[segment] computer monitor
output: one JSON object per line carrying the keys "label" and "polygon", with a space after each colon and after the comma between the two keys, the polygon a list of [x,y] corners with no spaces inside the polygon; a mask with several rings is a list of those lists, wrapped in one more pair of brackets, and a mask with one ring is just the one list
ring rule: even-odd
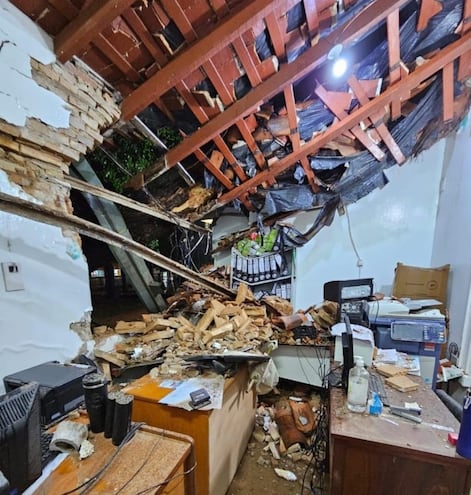
{"label": "computer monitor", "polygon": [[347,314],[343,313],[342,315],[342,319],[345,324],[345,332],[342,333],[342,341],[343,361],[342,380],[342,384],[345,389],[348,389],[348,378],[350,369],[354,367],[354,358],[353,339],[353,335],[349,317]]}
{"label": "computer monitor", "polygon": [[41,434],[40,411],[39,383],[32,382],[7,393],[0,397],[0,470],[9,482],[11,493],[21,493],[39,477],[42,471],[41,460]]}

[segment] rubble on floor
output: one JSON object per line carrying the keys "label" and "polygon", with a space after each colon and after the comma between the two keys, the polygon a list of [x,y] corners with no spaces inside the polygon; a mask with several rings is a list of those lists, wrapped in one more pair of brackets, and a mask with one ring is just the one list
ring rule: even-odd
{"label": "rubble on floor", "polygon": [[322,391],[317,391],[311,387],[294,384],[294,390],[279,390],[266,396],[259,396],[259,405],[256,412],[255,425],[251,440],[248,445],[247,454],[250,462],[255,463],[259,468],[267,468],[273,470],[276,475],[288,481],[296,482],[308,491],[313,482],[319,486],[325,483],[325,473],[327,445],[327,434],[325,430],[326,407],[322,397]]}

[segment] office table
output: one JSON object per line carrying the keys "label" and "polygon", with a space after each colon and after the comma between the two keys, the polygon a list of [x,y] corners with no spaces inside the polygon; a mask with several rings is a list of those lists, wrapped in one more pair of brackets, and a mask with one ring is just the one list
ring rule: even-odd
{"label": "office table", "polygon": [[[196,495],[194,479],[194,469],[195,465],[193,441],[190,437],[143,425],[129,442],[125,444],[92,486],[88,489],[83,488],[73,492],[100,495],[134,495],[141,493],[156,495]],[[88,458],[79,461],[78,452],[70,454],[47,476],[43,475],[29,491],[34,495],[59,495],[73,490],[100,471],[112,457],[118,449],[101,433],[96,435],[91,440],[95,447],[95,452]]]}
{"label": "office table", "polygon": [[422,407],[422,424],[417,424],[405,419],[388,414],[389,408],[383,408],[383,414],[379,417],[349,412],[346,406],[346,395],[342,389],[332,389],[330,393],[330,495],[469,495],[471,486],[471,460],[465,459],[456,454],[455,449],[447,440],[448,434],[447,427],[459,433],[459,423],[434,392],[423,381],[420,377],[410,377],[420,384],[417,391],[402,393],[385,385],[386,390],[391,404],[404,406],[404,402],[416,402]]}
{"label": "office table", "polygon": [[247,366],[242,366],[234,376],[225,380],[222,409],[189,411],[159,403],[159,400],[170,391],[159,386],[159,381],[147,375],[137,380],[123,390],[134,397],[132,417],[134,421],[142,421],[148,424],[191,436],[195,443],[195,454],[197,465],[195,473],[197,495],[225,495],[239,465],[241,459],[246,450],[249,439],[254,427],[256,406],[255,390],[246,391],[249,379]]}

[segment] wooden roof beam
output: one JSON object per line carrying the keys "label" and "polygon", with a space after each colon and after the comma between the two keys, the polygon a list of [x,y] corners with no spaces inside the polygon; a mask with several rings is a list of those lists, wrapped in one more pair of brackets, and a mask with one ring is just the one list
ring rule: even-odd
{"label": "wooden roof beam", "polygon": [[[350,129],[351,133],[363,144],[378,161],[382,161],[385,157],[384,153],[374,142],[366,132],[361,129],[358,124]],[[327,91],[320,83],[316,87],[315,92],[324,103],[334,114],[339,120],[345,119],[348,115],[346,111],[335,106],[335,93]]]}
{"label": "wooden roof beam", "polygon": [[440,12],[443,8],[442,4],[437,0],[421,0],[419,15],[416,28],[418,32],[423,31],[428,25],[429,21],[432,17]]}
{"label": "wooden roof beam", "polygon": [[[388,129],[383,121],[382,111],[372,113],[370,119],[373,125],[377,130],[380,136],[398,164],[403,164],[406,160],[406,159],[401,150],[393,138]],[[348,83],[353,91],[360,104],[364,105],[368,103],[369,99],[359,80],[353,75],[348,79]]]}
{"label": "wooden roof beam", "polygon": [[[301,78],[326,61],[328,53],[332,45],[341,42],[347,44],[357,39],[374,27],[380,22],[386,19],[390,13],[406,4],[409,0],[376,0],[362,11],[346,26],[340,28],[324,39],[319,40],[317,44],[305,51],[302,55],[292,62],[281,66],[279,71],[261,84],[252,89],[249,93],[226,109],[224,113],[216,116],[207,123],[169,151],[166,156],[166,167],[171,168],[176,163],[192,153],[196,148],[200,147],[231,126],[239,119],[253,113],[262,102],[274,96],[287,85]],[[125,101],[132,102],[133,93]],[[140,89],[146,87],[145,82]],[[157,75],[162,74],[161,70]]]}
{"label": "wooden roof beam", "polygon": [[64,63],[75,55],[83,51],[92,40],[107,27],[111,24],[114,19],[120,15],[133,4],[135,0],[94,0],[89,6],[81,10],[77,17],[73,20],[55,37],[54,44],[55,52],[57,57],[60,62]]}
{"label": "wooden roof beam", "polygon": [[[396,10],[387,16],[387,22],[388,51],[389,67],[389,73],[390,85],[398,82],[401,78],[401,69],[400,64],[401,60],[400,55],[400,43],[399,20],[399,10]],[[391,117],[394,121],[401,116],[401,101],[396,100],[391,103]]]}
{"label": "wooden roof beam", "polygon": [[257,0],[257,2],[246,0],[235,13],[219,22],[213,31],[204,38],[195,41],[192,45],[164,67],[123,100],[122,117],[125,121],[130,119],[171,88],[187,74],[195,70],[217,53],[225,46],[234,41],[246,31],[251,28],[254,23],[262,19],[271,11],[279,9],[285,4],[286,0]]}
{"label": "wooden roof beam", "polygon": [[[470,53],[463,55],[460,59],[459,63],[458,76],[458,80],[461,81],[471,76],[471,54]],[[463,35],[468,32],[471,28],[471,0],[464,0],[461,33]]]}
{"label": "wooden roof beam", "polygon": [[442,80],[443,102],[443,121],[451,120],[454,115],[454,66],[453,62],[451,62],[444,66],[442,73]]}
{"label": "wooden roof beam", "polygon": [[232,201],[250,189],[256,187],[273,175],[278,175],[296,163],[301,157],[315,153],[323,146],[347,130],[353,127],[388,105],[395,99],[401,99],[405,97],[416,87],[425,80],[429,78],[448,64],[471,50],[471,31],[461,38],[440,51],[433,58],[403,78],[400,83],[389,87],[380,95],[352,112],[343,119],[330,126],[326,131],[318,135],[304,145],[297,151],[290,154],[272,165],[269,171],[261,171],[242,185],[221,196],[215,206],[217,208]]}

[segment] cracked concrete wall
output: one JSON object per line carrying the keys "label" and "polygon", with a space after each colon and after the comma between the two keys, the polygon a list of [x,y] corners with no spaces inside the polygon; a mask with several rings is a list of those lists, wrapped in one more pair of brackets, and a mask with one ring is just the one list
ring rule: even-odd
{"label": "cracked concrete wall", "polygon": [[[2,75],[0,82],[0,192],[41,204],[58,211],[72,213],[69,188],[51,184],[46,177],[63,177],[68,171],[70,162],[77,159],[102,141],[101,130],[119,118],[119,108],[112,93],[91,73],[84,67],[74,63],[60,64],[55,61],[51,38],[6,0],[0,0],[0,68]],[[0,274],[0,380],[6,375],[51,360],[65,362],[92,348],[93,341],[90,328],[92,307],[87,262],[82,252],[79,235],[61,229],[0,211],[0,262],[7,275]],[[8,270],[13,264],[18,270],[12,283]],[[0,394],[4,384],[0,382]]]}

